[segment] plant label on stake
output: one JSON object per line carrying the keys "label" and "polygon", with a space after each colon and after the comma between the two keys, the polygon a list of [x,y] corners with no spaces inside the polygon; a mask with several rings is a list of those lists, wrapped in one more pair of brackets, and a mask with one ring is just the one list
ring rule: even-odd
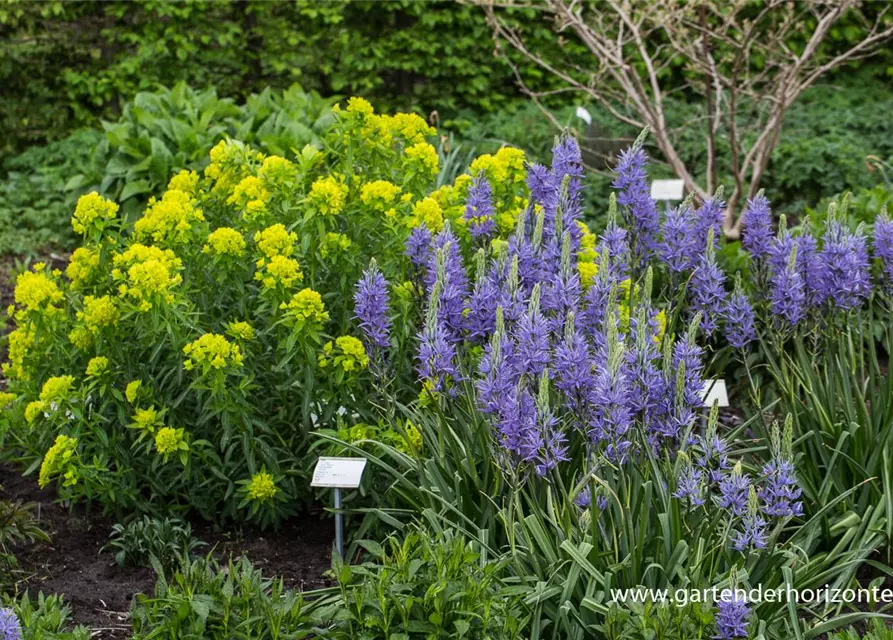
{"label": "plant label on stake", "polygon": [[341,489],[354,489],[359,486],[363,472],[367,462],[366,458],[328,457],[319,457],[311,481],[311,487],[334,488],[334,494],[336,548],[339,555],[343,559],[343,517],[341,513]]}
{"label": "plant label on stake", "polygon": [[714,402],[717,402],[719,407],[728,407],[729,403],[727,389],[724,379],[719,379],[715,380],[706,380],[702,389],[702,394],[703,406],[708,408],[712,406]]}
{"label": "plant label on stake", "polygon": [[664,201],[666,208],[669,209],[671,201],[678,201],[683,199],[684,181],[677,179],[670,180],[653,180],[651,187],[651,199],[657,201]]}

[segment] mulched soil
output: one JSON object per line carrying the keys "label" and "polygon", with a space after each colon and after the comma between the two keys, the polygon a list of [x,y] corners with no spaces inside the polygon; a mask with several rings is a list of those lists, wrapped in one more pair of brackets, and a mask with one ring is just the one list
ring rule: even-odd
{"label": "mulched soil", "polygon": [[[52,536],[52,542],[20,546],[14,551],[25,577],[21,589],[48,594],[63,594],[72,611],[73,621],[93,629],[93,638],[126,638],[129,634],[129,606],[136,593],[152,594],[155,582],[153,570],[141,568],[118,568],[112,554],[100,554],[100,549],[106,542],[114,521],[77,506],[70,510],[56,503],[53,490],[39,490],[34,478],[23,478],[15,468],[0,464],[0,499],[10,499],[36,503],[40,523]],[[323,575],[330,567],[334,525],[319,510],[289,520],[277,532],[222,532],[212,530],[207,524],[194,523],[194,535],[206,543],[220,559],[245,555],[268,576],[281,576],[288,587],[300,590],[308,590],[328,586],[332,583]]]}

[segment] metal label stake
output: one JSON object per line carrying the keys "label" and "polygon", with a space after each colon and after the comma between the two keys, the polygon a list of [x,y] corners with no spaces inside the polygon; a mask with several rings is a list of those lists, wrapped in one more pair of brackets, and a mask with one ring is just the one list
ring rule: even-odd
{"label": "metal label stake", "polygon": [[343,523],[341,489],[354,489],[359,487],[362,476],[367,460],[363,458],[329,457],[320,457],[317,462],[311,482],[311,487],[334,488],[335,530],[335,544],[337,552],[343,560],[344,555],[343,548]]}

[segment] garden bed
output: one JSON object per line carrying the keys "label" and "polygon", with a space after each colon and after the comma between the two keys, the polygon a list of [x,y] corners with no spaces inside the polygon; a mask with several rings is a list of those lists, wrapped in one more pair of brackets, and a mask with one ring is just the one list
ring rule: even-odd
{"label": "garden bed", "polygon": [[[110,553],[100,554],[100,550],[107,540],[114,521],[78,506],[70,510],[56,503],[54,492],[49,489],[41,490],[33,477],[24,478],[12,467],[0,464],[0,499],[11,499],[37,503],[36,511],[42,526],[52,537],[52,542],[24,545],[14,550],[25,577],[21,589],[28,589],[31,593],[62,594],[72,610],[73,622],[93,628],[95,638],[123,638],[129,635],[129,609],[131,600],[136,593],[153,594],[155,578],[153,571],[145,568],[119,568]],[[288,587],[304,591],[328,586],[331,582],[323,575],[329,568],[334,525],[317,509],[290,519],[277,532],[215,531],[203,523],[194,523],[194,536],[210,545],[199,552],[211,549],[220,559],[245,555],[268,576],[281,576]]]}

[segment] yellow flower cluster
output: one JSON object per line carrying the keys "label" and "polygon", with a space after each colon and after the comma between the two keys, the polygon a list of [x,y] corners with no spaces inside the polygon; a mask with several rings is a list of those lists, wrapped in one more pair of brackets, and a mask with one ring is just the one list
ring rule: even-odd
{"label": "yellow flower cluster", "polygon": [[243,321],[234,321],[227,324],[228,333],[235,338],[241,340],[245,341],[254,339],[256,335],[254,328],[247,322]]}
{"label": "yellow flower cluster", "polygon": [[258,172],[258,176],[265,187],[277,189],[293,184],[297,180],[298,174],[297,167],[291,162],[286,159],[279,156],[269,156],[263,162],[261,167]]}
{"label": "yellow flower cluster", "polygon": [[210,164],[205,170],[205,175],[214,181],[212,191],[216,193],[224,193],[231,194],[235,186],[245,175],[247,167],[264,159],[263,154],[249,148],[241,142],[230,140],[226,140],[218,143],[210,152]]}
{"label": "yellow flower cluster", "polygon": [[262,503],[271,500],[277,495],[279,490],[276,486],[273,476],[267,472],[263,471],[252,476],[251,480],[247,488],[247,494],[250,499]]}
{"label": "yellow flower cluster", "polygon": [[84,310],[77,313],[77,318],[82,321],[88,330],[92,333],[96,333],[105,327],[117,325],[120,313],[113,298],[109,296],[96,297],[92,296],[84,296]]}
{"label": "yellow flower cluster", "polygon": [[406,144],[416,144],[424,141],[426,137],[434,136],[436,131],[421,117],[416,114],[408,113],[398,113],[392,116],[388,115],[376,115],[372,106],[369,102],[361,98],[350,98],[346,110],[349,113],[359,116],[361,122],[365,123],[362,133],[365,139],[388,146],[392,145],[394,136],[398,136],[404,140]]}
{"label": "yellow flower cluster", "polygon": [[109,361],[107,357],[97,356],[90,360],[86,368],[86,375],[95,377],[104,374],[108,369]]}
{"label": "yellow flower cluster", "polygon": [[262,283],[263,288],[267,290],[275,290],[281,287],[285,289],[289,288],[296,282],[303,280],[303,274],[297,261],[280,255],[276,255],[268,261],[262,260],[258,261],[258,266],[262,268],[255,274],[254,278]]}
{"label": "yellow flower cluster", "polygon": [[142,218],[137,221],[134,226],[135,237],[139,240],[151,239],[160,244],[177,244],[187,242],[191,236],[194,223],[205,221],[204,215],[201,209],[196,208],[194,199],[189,193],[179,190],[168,190],[163,195],[161,201],[151,197],[147,208]]}
{"label": "yellow flower cluster", "polygon": [[411,163],[426,171],[432,175],[436,175],[439,170],[439,160],[436,149],[432,145],[422,142],[413,145],[405,149],[405,154]]}
{"label": "yellow flower cluster", "polygon": [[7,377],[25,380],[30,377],[29,373],[25,365],[25,359],[30,349],[34,346],[36,335],[35,329],[30,325],[25,325],[17,328],[8,335],[8,361],[2,365],[2,371]]}
{"label": "yellow flower cluster", "polygon": [[66,275],[74,285],[78,285],[90,278],[99,265],[100,259],[99,251],[84,247],[79,247],[72,253],[69,264],[66,268]]}
{"label": "yellow flower cluster", "polygon": [[429,230],[433,233],[437,233],[442,230],[444,223],[443,211],[440,205],[432,198],[428,197],[421,200],[414,205],[411,216],[408,221],[410,227],[417,227],[424,223]]}
{"label": "yellow flower cluster", "polygon": [[134,414],[133,419],[138,428],[151,433],[155,431],[155,427],[162,424],[157,410],[153,407],[150,407],[145,409],[137,409]]}
{"label": "yellow flower cluster", "polygon": [[68,399],[74,382],[74,377],[69,375],[64,376],[55,376],[50,378],[44,383],[39,396],[40,400],[45,403],[60,402]]}
{"label": "yellow flower cluster", "polygon": [[401,188],[386,180],[377,180],[363,185],[361,189],[360,200],[365,204],[380,212],[384,212],[388,211],[395,200],[401,192]]}
{"label": "yellow flower cluster", "polygon": [[578,254],[578,259],[577,266],[580,276],[582,287],[587,288],[592,284],[593,278],[597,275],[598,271],[596,242],[597,238],[589,229],[587,225],[581,221],[575,221],[580,231],[580,248]]}
{"label": "yellow flower cluster", "polygon": [[0,408],[6,408],[15,401],[17,397],[16,394],[9,392],[0,392]]}
{"label": "yellow flower cluster", "polygon": [[280,309],[285,310],[289,325],[299,330],[310,328],[317,330],[321,329],[323,324],[329,319],[329,314],[325,311],[325,307],[320,294],[309,288],[305,288],[293,296],[291,300],[280,305]]}
{"label": "yellow flower cluster", "polygon": [[291,256],[295,251],[295,244],[297,240],[297,234],[293,232],[288,232],[283,224],[279,223],[271,226],[261,231],[257,232],[254,236],[254,240],[263,255],[269,258],[277,256]]}
{"label": "yellow flower cluster", "polygon": [[327,258],[330,254],[337,253],[344,253],[352,246],[352,242],[349,237],[344,234],[335,232],[327,232],[324,243],[320,247],[320,254],[323,259]]}
{"label": "yellow flower cluster", "polygon": [[347,104],[346,111],[350,113],[357,113],[363,115],[370,116],[374,114],[374,108],[368,100],[360,97],[350,97]]}
{"label": "yellow flower cluster", "polygon": [[131,404],[135,403],[140,393],[142,386],[142,380],[135,380],[130,382],[126,385],[125,392],[125,397]]}
{"label": "yellow flower cluster", "polygon": [[95,191],[79,197],[71,222],[74,230],[77,234],[85,235],[93,229],[101,231],[109,221],[115,218],[119,209],[117,204],[102,197]]}
{"label": "yellow flower cluster", "polygon": [[526,170],[525,166],[526,158],[522,150],[511,147],[503,147],[495,154],[485,154],[480,156],[473,161],[469,168],[471,175],[475,176],[483,172],[494,187],[513,183],[522,182],[526,179]]}
{"label": "yellow flower cluster", "polygon": [[332,366],[336,368],[340,367],[344,372],[348,373],[364,369],[368,366],[368,356],[361,341],[353,336],[340,336],[334,341],[330,341],[325,344],[318,360],[319,366],[325,368]]}
{"label": "yellow flower cluster", "polygon": [[427,137],[435,136],[436,130],[427,123],[423,118],[416,114],[412,113],[398,113],[388,118],[389,129],[395,134],[399,135],[409,144],[416,144],[423,143]]}
{"label": "yellow flower cluster", "polygon": [[176,429],[169,427],[163,427],[157,433],[155,437],[155,447],[157,452],[165,457],[180,450],[188,450],[185,440],[185,434],[184,429]]}
{"label": "yellow flower cluster", "polygon": [[29,403],[26,407],[24,414],[27,423],[32,424],[35,420],[46,412],[47,407],[44,402],[37,400]]}
{"label": "yellow flower cluster", "polygon": [[239,367],[243,365],[243,357],[239,346],[231,343],[223,335],[209,333],[203,335],[193,342],[186,345],[183,350],[188,357],[184,365],[188,371],[198,367],[206,371],[211,368],[220,369],[228,366]]}
{"label": "yellow flower cluster", "polygon": [[73,468],[69,468],[76,451],[77,439],[60,434],[47,452],[41,465],[38,481],[40,487],[43,488],[47,486],[54,475],[65,472],[65,485],[68,486],[75,483],[77,479]]}
{"label": "yellow flower cluster", "polygon": [[317,180],[312,183],[308,199],[311,206],[320,214],[326,216],[334,216],[339,214],[343,210],[348,194],[348,188],[346,184],[332,176],[328,176]]}
{"label": "yellow flower cluster", "polygon": [[170,179],[167,189],[181,191],[190,195],[195,195],[198,187],[199,175],[194,171],[186,170],[182,170]]}
{"label": "yellow flower cluster", "polygon": [[[133,244],[123,253],[114,257],[112,275],[115,280],[123,280],[118,289],[120,296],[133,298],[141,311],[147,311],[152,308],[154,301],[159,299],[165,302],[172,302],[174,297],[171,290],[182,282],[182,277],[178,272],[182,267],[182,262],[171,250],[139,244]],[[126,278],[121,270],[126,269]]]}
{"label": "yellow flower cluster", "polygon": [[246,247],[246,241],[242,234],[235,230],[229,227],[221,227],[209,234],[206,242],[202,249],[203,253],[224,256],[238,257],[242,256]]}
{"label": "yellow flower cluster", "polygon": [[245,213],[245,217],[250,220],[255,219],[262,215],[266,211],[267,203],[270,198],[270,192],[265,188],[261,179],[255,176],[247,176],[240,181],[235,187],[231,196],[228,198],[227,203],[235,205],[242,208]]}
{"label": "yellow flower cluster", "polygon": [[[25,312],[30,312],[43,310],[52,314],[59,311],[55,304],[62,301],[64,297],[55,282],[42,272],[37,270],[22,273],[17,277],[14,295],[15,303],[23,308]],[[25,317],[20,312],[16,317]],[[43,267],[41,263],[34,268]]]}

